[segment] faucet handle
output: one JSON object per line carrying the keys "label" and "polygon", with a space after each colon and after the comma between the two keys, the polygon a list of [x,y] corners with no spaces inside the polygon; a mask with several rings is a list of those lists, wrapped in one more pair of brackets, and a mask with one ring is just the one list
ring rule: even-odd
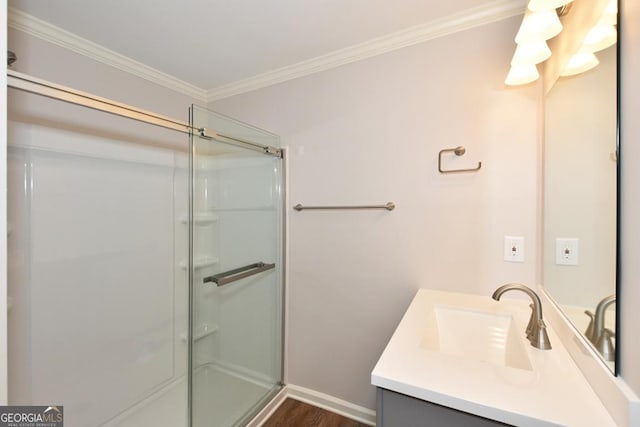
{"label": "faucet handle", "polygon": [[529,341],[531,341],[533,337],[533,333],[535,321],[535,317],[534,306],[533,304],[529,304],[529,306],[532,310],[532,312],[527,325],[526,330],[526,336]]}

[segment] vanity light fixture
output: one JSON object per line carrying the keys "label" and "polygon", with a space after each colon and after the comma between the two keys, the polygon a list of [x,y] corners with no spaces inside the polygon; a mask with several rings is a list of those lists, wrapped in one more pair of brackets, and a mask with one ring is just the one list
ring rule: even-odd
{"label": "vanity light fixture", "polygon": [[617,31],[615,26],[617,23],[617,0],[610,0],[602,16],[598,22],[587,34],[582,46],[575,55],[571,57],[564,69],[560,72],[560,76],[570,76],[582,73],[596,67],[599,63],[597,57],[593,53],[604,49],[613,45],[617,42]]}
{"label": "vanity light fixture", "polygon": [[506,85],[520,85],[530,83],[538,79],[539,75],[536,64],[544,61],[550,57],[551,53],[545,41],[562,32],[562,25],[556,12],[556,8],[564,6],[573,0],[530,0],[521,25],[515,39],[517,46],[511,64],[511,68],[505,81]]}
{"label": "vanity light fixture", "polygon": [[[546,42],[550,38],[554,37],[562,31],[562,25],[559,18],[567,13],[573,0],[530,0],[521,25],[515,39],[517,46],[511,62],[511,68],[505,81],[506,85],[521,85],[533,82],[540,77],[536,65],[546,60],[552,55]],[[568,62],[564,69],[560,72],[560,76],[570,76],[584,72],[598,65],[599,61],[593,53],[615,44],[617,40],[617,32],[615,26],[617,22],[617,0],[610,0],[601,19],[588,33],[581,48]]]}

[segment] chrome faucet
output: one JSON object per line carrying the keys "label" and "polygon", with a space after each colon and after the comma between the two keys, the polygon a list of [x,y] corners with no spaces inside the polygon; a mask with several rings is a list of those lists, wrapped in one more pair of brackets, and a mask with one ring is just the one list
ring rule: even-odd
{"label": "chrome faucet", "polygon": [[528,287],[524,285],[515,283],[510,283],[500,287],[494,291],[492,298],[498,302],[504,292],[512,290],[518,290],[524,292],[532,299],[532,303],[530,306],[532,309],[532,313],[526,329],[526,336],[532,346],[542,350],[552,349],[546,330],[546,326],[543,320],[542,309],[542,305],[540,299],[536,293]]}
{"label": "chrome faucet", "polygon": [[588,328],[585,332],[585,336],[594,344],[596,348],[603,356],[608,361],[613,361],[615,358],[615,350],[612,341],[612,337],[615,337],[615,333],[604,326],[605,322],[605,314],[607,307],[616,301],[616,294],[604,298],[597,305],[595,315],[588,310],[584,312],[591,318]]}

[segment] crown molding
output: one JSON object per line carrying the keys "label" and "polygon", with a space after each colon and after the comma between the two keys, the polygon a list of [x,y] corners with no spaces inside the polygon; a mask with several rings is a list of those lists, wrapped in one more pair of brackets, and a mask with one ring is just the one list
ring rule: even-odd
{"label": "crown molding", "polygon": [[381,37],[314,58],[212,89],[207,92],[207,101],[211,102],[320,72],[434,39],[522,14],[526,5],[526,0],[499,0],[491,3],[473,8]]}
{"label": "crown molding", "polygon": [[207,102],[207,91],[189,83],[120,54],[105,47],[83,38],[14,8],[8,7],[7,25],[10,27],[92,59],[126,72],[182,94],[186,95],[203,102]]}
{"label": "crown molding", "polygon": [[527,0],[497,0],[493,2],[473,8],[362,43],[294,64],[221,86],[206,90],[155,69],[18,10],[8,7],[8,26],[90,58],[204,102],[211,102],[320,72],[410,46],[447,35],[522,14]]}

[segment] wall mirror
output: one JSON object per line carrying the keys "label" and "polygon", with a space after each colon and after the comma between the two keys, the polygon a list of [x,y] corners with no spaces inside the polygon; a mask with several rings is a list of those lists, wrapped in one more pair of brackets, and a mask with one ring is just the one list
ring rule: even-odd
{"label": "wall mirror", "polygon": [[617,44],[596,53],[600,64],[584,73],[569,77],[560,77],[545,96],[544,187],[544,231],[543,284],[548,293],[575,327],[595,349],[607,366],[615,373],[616,320],[617,190],[618,181],[617,120],[618,113],[617,86]]}

